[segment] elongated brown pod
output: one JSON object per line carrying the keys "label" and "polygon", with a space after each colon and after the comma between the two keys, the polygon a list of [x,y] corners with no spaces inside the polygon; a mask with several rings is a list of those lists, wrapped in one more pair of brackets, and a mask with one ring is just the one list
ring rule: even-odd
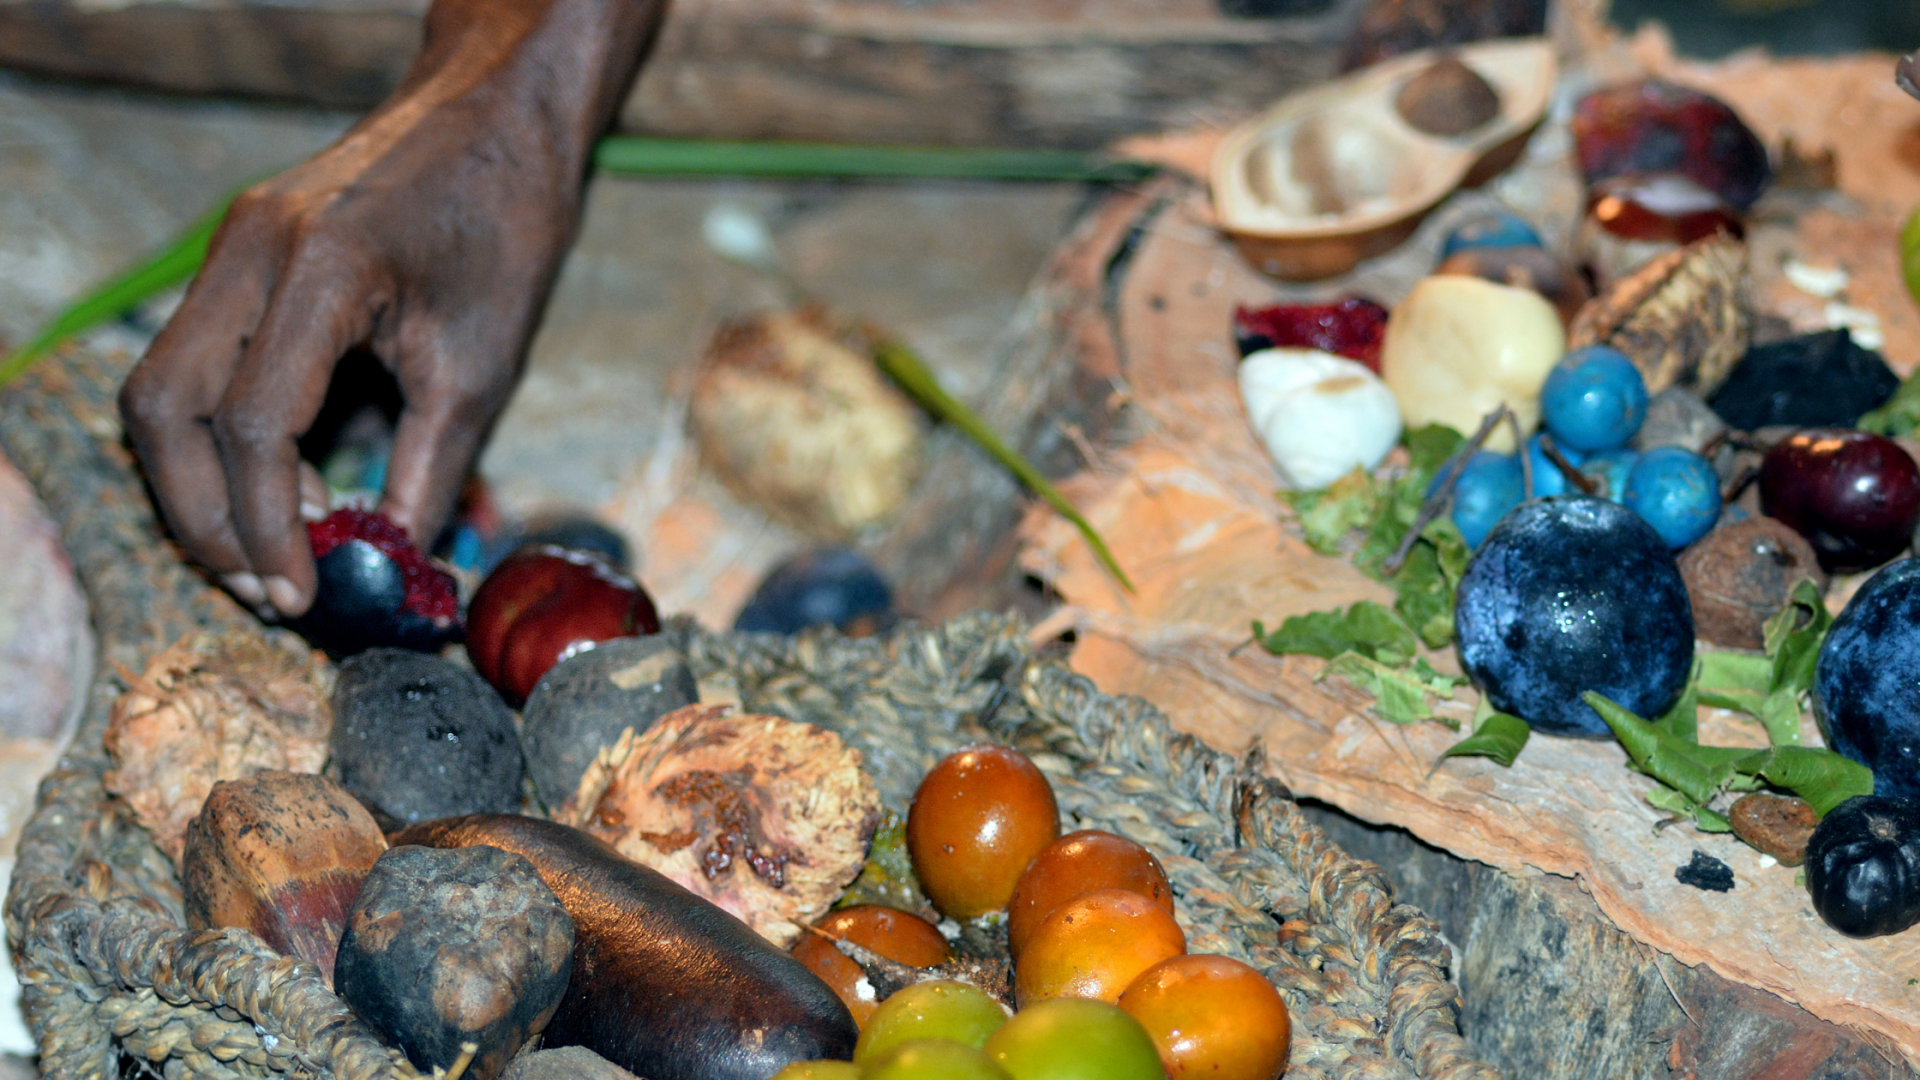
{"label": "elongated brown pod", "polygon": [[858,1031],[844,1004],[816,976],[731,915],[651,869],[620,856],[611,846],[578,830],[549,821],[510,815],[471,815],[415,825],[393,836],[392,843],[447,847],[489,845],[527,857],[573,919],[576,930],[573,974],[564,999],[546,1031],[546,1046],[582,1045],[647,1080],[765,1080],[790,1062],[850,1058]]}
{"label": "elongated brown pod", "polygon": [[267,770],[246,779],[216,783],[187,831],[182,866],[185,915],[190,928],[244,927],[275,949],[314,962],[331,986],[337,948],[353,903],[369,870],[388,846],[371,815],[344,789],[319,775]]}

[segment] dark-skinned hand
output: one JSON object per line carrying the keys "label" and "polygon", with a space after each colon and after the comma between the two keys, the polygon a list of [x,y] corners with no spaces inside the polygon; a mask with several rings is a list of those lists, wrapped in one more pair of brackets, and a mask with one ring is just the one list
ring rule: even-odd
{"label": "dark-skinned hand", "polygon": [[295,441],[315,422],[340,356],[366,346],[395,374],[403,399],[381,508],[421,543],[430,543],[441,527],[491,425],[509,397],[543,302],[576,224],[592,142],[611,116],[664,7],[664,0],[436,0],[428,16],[422,52],[392,97],[320,155],[240,195],[213,236],[207,260],[182,303],[124,386],[120,401],[129,434],[167,524],[188,553],[254,608],[294,617],[312,605],[316,577],[303,520],[325,509],[324,485],[299,456]]}

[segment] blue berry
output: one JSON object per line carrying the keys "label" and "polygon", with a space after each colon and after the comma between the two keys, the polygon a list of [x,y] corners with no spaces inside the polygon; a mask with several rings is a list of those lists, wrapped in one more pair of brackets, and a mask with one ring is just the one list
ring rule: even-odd
{"label": "blue berry", "polygon": [[1524,493],[1523,476],[1517,458],[1482,449],[1469,458],[1462,470],[1454,491],[1452,517],[1470,548],[1477,547],[1503,516],[1522,501]]}
{"label": "blue berry", "polygon": [[1622,448],[1600,452],[1587,457],[1579,466],[1582,474],[1600,483],[1600,489],[1593,493],[1616,503],[1623,503],[1625,491],[1633,469],[1642,456],[1637,451]]}
{"label": "blue berry", "polygon": [[1888,564],[1861,587],[1831,627],[1818,656],[1813,692],[1814,713],[1829,747],[1874,771],[1876,794],[1920,799],[1920,559],[1908,558]]}
{"label": "blue berry", "polygon": [[1589,453],[1624,446],[1638,430],[1645,417],[1648,401],[1647,389],[1638,368],[1623,353],[1610,347],[1597,345],[1580,348],[1568,353],[1547,376],[1541,392],[1541,421],[1559,444]]}
{"label": "blue berry", "polygon": [[1455,615],[1459,653],[1464,669],[1493,705],[1546,733],[1608,737],[1611,729],[1579,696],[1593,690],[1642,716],[1656,717],[1676,700],[1692,669],[1694,621],[1682,576],[1664,541],[1636,513],[1588,495],[1530,500],[1508,515],[1473,556],[1459,586]]}
{"label": "blue berry", "polygon": [[852,636],[887,628],[894,620],[892,593],[886,581],[864,557],[848,548],[824,548],[797,556],[771,570],[736,618],[735,629],[740,631],[793,633],[809,627],[831,625]]}
{"label": "blue berry", "polygon": [[1504,209],[1494,209],[1469,219],[1448,234],[1441,246],[1439,257],[1443,260],[1463,250],[1478,248],[1544,247],[1542,238],[1530,224],[1512,212]]}
{"label": "blue berry", "polygon": [[1624,504],[1648,522],[1673,550],[1684,548],[1710,531],[1719,517],[1721,502],[1718,475],[1706,458],[1683,447],[1669,446],[1648,450],[1633,467],[1625,485]]}
{"label": "blue berry", "polygon": [[[1570,486],[1559,469],[1545,453],[1541,445],[1542,433],[1537,433],[1527,441],[1527,450],[1532,474],[1533,494],[1538,498],[1568,493]],[[1586,456],[1579,451],[1564,447],[1558,447],[1561,454],[1569,463],[1577,468],[1584,463]]]}

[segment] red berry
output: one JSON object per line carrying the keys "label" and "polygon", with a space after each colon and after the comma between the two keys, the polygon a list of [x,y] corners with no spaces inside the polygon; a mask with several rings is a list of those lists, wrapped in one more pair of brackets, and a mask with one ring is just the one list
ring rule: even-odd
{"label": "red berry", "polygon": [[1729,106],[1710,95],[1656,78],[1593,92],[1580,100],[1571,123],[1580,167],[1589,186],[1623,174],[1679,173],[1710,189],[1739,212],[1750,206],[1772,181],[1766,147]]}
{"label": "red berry", "polygon": [[652,601],[638,583],[620,573],[595,554],[542,544],[513,553],[490,573],[469,604],[467,647],[474,667],[513,703],[523,703],[545,672],[572,653],[602,641],[657,632],[661,625]]}
{"label": "red berry", "polygon": [[1235,333],[1243,355],[1262,348],[1313,348],[1358,361],[1378,374],[1388,310],[1373,301],[1357,297],[1319,305],[1280,305],[1258,309],[1235,307]]}
{"label": "red berry", "polygon": [[1920,514],[1920,468],[1899,445],[1884,437],[1855,430],[1814,428],[1802,431],[1773,447],[1764,458],[1759,481],[1763,512],[1782,521],[1810,541],[1824,569],[1841,572],[1865,569],[1892,559],[1909,545]]}

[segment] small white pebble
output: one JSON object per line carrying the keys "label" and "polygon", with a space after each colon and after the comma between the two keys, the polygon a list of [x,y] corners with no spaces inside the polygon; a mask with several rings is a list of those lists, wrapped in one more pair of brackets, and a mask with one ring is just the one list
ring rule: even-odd
{"label": "small white pebble", "polygon": [[1399,407],[1392,393],[1368,368],[1354,361],[1313,349],[1278,348],[1257,351],[1242,361],[1239,371],[1240,390],[1251,424],[1277,466],[1283,483],[1297,490],[1318,490],[1357,468],[1372,469],[1393,449],[1402,428]]}
{"label": "small white pebble", "polygon": [[724,258],[756,267],[766,267],[778,262],[770,230],[759,214],[738,204],[722,202],[715,205],[707,212],[702,223],[703,239],[709,248]]}
{"label": "small white pebble", "polygon": [[1854,341],[1865,349],[1878,350],[1884,346],[1885,338],[1878,315],[1868,309],[1839,303],[1829,303],[1824,310],[1824,317],[1828,328],[1848,328]]}
{"label": "small white pebble", "polygon": [[1850,275],[1843,268],[1815,266],[1789,258],[1783,266],[1783,273],[1794,286],[1804,292],[1823,299],[1833,299],[1850,284]]}
{"label": "small white pebble", "polygon": [[1762,868],[1771,868],[1778,865],[1777,860],[1772,856],[1764,853],[1759,856],[1758,861]]}
{"label": "small white pebble", "polygon": [[961,933],[961,927],[955,920],[947,918],[941,920],[937,925],[938,930],[946,940],[951,941],[957,940]]}
{"label": "small white pebble", "polygon": [[877,1001],[877,993],[867,977],[863,975],[855,982],[853,987],[856,997],[860,1000],[870,1002]]}

